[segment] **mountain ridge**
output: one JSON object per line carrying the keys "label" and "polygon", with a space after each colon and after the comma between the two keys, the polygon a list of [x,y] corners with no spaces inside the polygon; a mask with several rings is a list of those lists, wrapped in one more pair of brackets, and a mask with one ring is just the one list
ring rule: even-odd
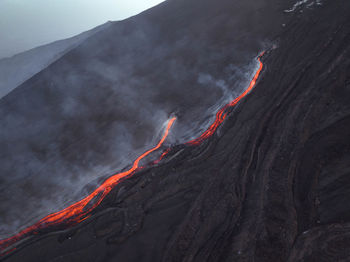
{"label": "mountain ridge", "polygon": [[61,57],[70,50],[74,48],[91,36],[101,30],[107,27],[111,22],[106,22],[108,23],[99,26],[75,36],[62,40],[58,40],[48,44],[42,45],[9,57],[1,58],[0,61],[0,99],[9,93],[14,89],[34,75],[42,70]]}

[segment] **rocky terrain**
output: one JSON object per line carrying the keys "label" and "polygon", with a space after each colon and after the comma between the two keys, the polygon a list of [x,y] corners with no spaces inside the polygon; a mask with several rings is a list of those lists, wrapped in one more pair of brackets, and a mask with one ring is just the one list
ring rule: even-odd
{"label": "rocky terrain", "polygon": [[174,114],[179,118],[166,144],[180,144],[196,137],[205,130],[218,108],[238,95],[248,84],[257,66],[256,56],[264,49],[273,46],[277,34],[284,29],[283,24],[293,17],[282,11],[294,5],[292,0],[282,4],[275,0],[263,1],[239,1],[223,0],[219,2],[211,0],[173,0],[166,2],[139,15],[123,21],[111,23],[108,27],[98,32],[11,92],[0,100],[0,205],[0,238],[6,237],[36,222],[46,215],[59,210],[79,200],[99,184],[102,178],[126,167],[138,156],[157,142],[165,122]]}
{"label": "rocky terrain", "polygon": [[[264,47],[269,50],[262,59],[264,68],[255,88],[231,113],[214,135],[196,147],[177,142],[166,157],[156,166],[144,169],[115,187],[89,218],[77,226],[65,230],[42,232],[16,244],[16,250],[3,257],[4,261],[226,261],[350,261],[350,253],[350,183],[350,2],[338,0],[301,4],[289,13],[292,1],[284,6],[276,6],[274,1],[259,1],[255,7],[250,0],[245,2],[247,14],[258,14],[256,18],[240,16],[247,31],[246,42],[232,45],[227,44],[228,38],[224,36],[229,15],[240,5],[237,1],[188,1],[172,0],[150,12],[153,19],[161,14],[170,19],[166,11],[170,4],[173,14],[178,15],[173,6],[187,7],[182,16],[191,20],[188,13],[192,3],[202,15],[205,10],[216,19],[208,20],[206,25],[219,25],[214,32],[198,21],[203,39],[207,38],[206,46],[218,51],[218,46],[224,45],[224,50],[254,42],[244,48],[244,55],[235,57],[237,66],[260,52]],[[205,57],[204,62],[188,62],[197,69],[205,65],[209,67],[203,71],[209,71],[211,60],[216,71],[227,68],[225,50],[222,55]],[[85,58],[79,50],[74,50],[55,65]],[[20,88],[29,89],[32,82],[39,86],[47,71]],[[178,122],[188,123],[195,114],[189,114],[187,119],[180,114]],[[166,39],[176,39],[176,31],[169,31],[167,35],[160,34]],[[147,81],[157,81],[157,77],[146,71],[138,71],[151,77]],[[177,110],[183,114],[188,113],[189,104]],[[191,50],[193,42],[186,42],[183,51]],[[270,38],[270,45],[265,46],[260,42]],[[114,59],[110,52],[104,59]],[[166,83],[173,83],[166,77],[162,79]],[[241,27],[232,22],[232,29]],[[203,103],[199,110],[209,104]],[[163,21],[162,26],[169,26]]]}

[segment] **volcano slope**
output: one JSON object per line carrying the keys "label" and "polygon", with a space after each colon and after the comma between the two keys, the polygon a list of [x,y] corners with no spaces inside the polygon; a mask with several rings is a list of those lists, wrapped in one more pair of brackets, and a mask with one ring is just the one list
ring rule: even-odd
{"label": "volcano slope", "polygon": [[0,100],[0,239],[8,237],[22,229],[35,223],[49,214],[63,209],[80,200],[96,188],[104,176],[113,174],[126,167],[141,154],[157,143],[164,123],[175,113],[178,120],[166,142],[180,144],[196,137],[208,125],[208,120],[215,115],[217,108],[237,96],[248,84],[257,64],[256,57],[283,29],[282,25],[292,17],[282,11],[293,5],[294,0],[283,1],[273,0],[248,1],[230,0],[169,0],[141,14],[124,21],[112,22],[17,88]]}
{"label": "volcano slope", "polygon": [[215,135],[197,146],[182,145],[174,146],[168,155],[156,166],[139,172],[116,187],[105,199],[90,218],[73,228],[58,232],[51,232],[30,238],[17,245],[17,251],[4,258],[5,261],[267,261],[350,261],[350,205],[349,201],[350,141],[350,2],[335,0],[326,2],[314,9],[306,9],[301,13],[296,13],[279,37],[278,48],[268,51],[263,58],[264,70],[254,90],[233,110]]}

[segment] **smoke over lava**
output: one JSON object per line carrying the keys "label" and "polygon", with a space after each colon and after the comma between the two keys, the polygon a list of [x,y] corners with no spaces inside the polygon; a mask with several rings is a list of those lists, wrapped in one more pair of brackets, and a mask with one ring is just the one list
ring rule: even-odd
{"label": "smoke over lava", "polygon": [[[83,221],[89,217],[91,212],[98,206],[117,183],[130,176],[142,167],[139,166],[140,161],[147,156],[161,147],[168,136],[170,130],[176,119],[174,116],[167,123],[163,137],[154,148],[148,150],[137,158],[130,169],[114,175],[104,181],[99,187],[86,197],[83,199],[60,211],[51,214],[45,217],[33,225],[21,231],[17,234],[7,239],[0,240],[0,249],[4,254],[8,252],[7,248],[26,237],[33,235],[39,234],[45,230],[53,230],[55,226],[60,228],[74,225]],[[263,68],[261,58],[265,52],[263,52],[258,56],[259,66],[247,89],[239,96],[219,110],[214,121],[203,134],[196,139],[186,143],[192,145],[197,145],[212,136],[220,125],[226,118],[228,109],[233,107],[253,89],[260,74]],[[153,164],[158,164],[168,153],[172,149],[167,149],[162,154],[159,159],[154,161]]]}
{"label": "smoke over lava", "polygon": [[[224,1],[219,5],[210,0],[201,1],[193,0],[183,5],[182,1],[169,1],[140,15],[124,21],[114,23],[92,36],[51,65],[24,83],[0,101],[0,119],[2,126],[0,138],[0,162],[1,184],[0,196],[3,200],[0,205],[1,223],[0,235],[5,238],[46,216],[73,204],[92,192],[108,175],[130,164],[130,159],[135,159],[158,140],[157,134],[170,115],[175,113],[178,120],[167,141],[168,144],[181,144],[196,138],[215,120],[215,114],[223,105],[240,95],[248,85],[256,66],[254,58],[266,45],[280,28],[280,21],[285,20],[282,13],[278,13],[267,3],[238,2],[232,5],[231,1]],[[268,13],[277,14],[274,21],[264,19]],[[244,17],[252,17],[248,22]]]}

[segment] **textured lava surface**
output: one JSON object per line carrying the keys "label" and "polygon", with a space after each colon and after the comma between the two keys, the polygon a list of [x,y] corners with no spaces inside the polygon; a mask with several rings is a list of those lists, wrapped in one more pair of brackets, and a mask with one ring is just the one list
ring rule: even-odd
{"label": "textured lava surface", "polygon": [[27,239],[16,246],[17,250],[3,260],[8,261],[220,261],[350,261],[350,253],[350,138],[350,2],[337,0],[323,2],[322,6],[296,13],[278,37],[278,47],[267,53],[263,60],[265,67],[254,91],[241,102],[228,116],[215,135],[197,146],[183,145],[175,146],[157,166],[142,170],[129,179],[116,186],[96,210],[92,217],[75,227],[65,231],[51,232]]}
{"label": "textured lava surface", "polygon": [[205,130],[219,108],[239,95],[249,83],[257,65],[256,56],[263,50],[270,47],[283,28],[282,24],[294,16],[282,12],[295,1],[289,0],[282,3],[277,0],[250,1],[212,0],[170,0],[139,15],[123,21],[110,23],[106,28],[93,35],[0,100],[0,239],[31,225],[49,214],[63,209],[91,193],[106,176],[120,171],[150,147],[158,142],[162,126],[174,113],[178,120],[164,146],[183,143],[197,137]]}

